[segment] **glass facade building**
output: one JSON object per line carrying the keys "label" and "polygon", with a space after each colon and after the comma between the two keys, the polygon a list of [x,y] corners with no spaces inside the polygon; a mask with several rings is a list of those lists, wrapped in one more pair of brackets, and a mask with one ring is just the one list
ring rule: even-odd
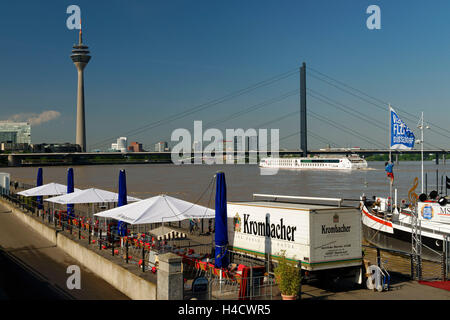
{"label": "glass facade building", "polygon": [[24,143],[31,144],[31,125],[26,122],[0,122],[0,143],[4,142],[17,143]]}

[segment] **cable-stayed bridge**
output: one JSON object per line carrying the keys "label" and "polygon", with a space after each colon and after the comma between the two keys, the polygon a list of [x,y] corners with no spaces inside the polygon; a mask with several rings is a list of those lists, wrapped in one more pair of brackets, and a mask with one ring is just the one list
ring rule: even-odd
{"label": "cable-stayed bridge", "polygon": [[[215,118],[203,124],[204,130],[225,125],[233,127],[236,122],[249,116],[253,119],[267,119],[262,123],[249,125],[257,130],[261,128],[268,128],[275,125],[284,133],[287,120],[296,120],[299,125],[294,132],[281,136],[279,140],[280,148],[287,139],[298,139],[299,143],[297,148],[282,149],[278,152],[278,156],[301,156],[323,154],[346,154],[355,153],[361,155],[388,154],[387,141],[388,132],[386,120],[389,108],[386,101],[369,94],[314,68],[308,67],[303,63],[301,67],[292,69],[223,96],[147,123],[129,130],[120,132],[116,135],[88,144],[91,150],[104,148],[120,136],[141,138],[150,136],[155,137],[153,133],[158,127],[164,133],[152,142],[144,144],[144,149],[151,150],[158,141],[170,141],[170,127],[182,120],[186,121],[190,116],[200,119],[207,115],[211,117],[208,112],[215,114],[216,108],[245,95],[253,94],[258,90],[265,90],[282,81],[290,81],[299,74],[300,82],[297,88],[248,106],[237,109],[231,107],[232,111]],[[170,159],[170,153],[150,151],[146,152],[124,153],[100,152],[72,153],[20,154],[0,155],[3,164],[18,165],[25,159],[52,159],[66,163],[88,163],[97,158],[107,157],[111,159],[119,159],[141,158],[150,161],[157,159]],[[450,148],[447,143],[444,147],[435,141],[450,138],[450,130],[438,124],[429,121],[424,124],[429,128],[426,132],[424,152],[435,154],[437,162],[449,152]],[[419,117],[399,106],[393,105],[399,115],[414,130]],[[357,105],[352,105],[335,96],[331,97],[332,89],[342,95],[359,101]],[[343,137],[351,140],[344,145],[366,145],[360,148],[344,148],[333,140]],[[399,153],[420,153],[419,148],[408,151],[391,151],[395,158]],[[324,147],[309,148],[308,144],[310,138]],[[360,129],[348,124],[338,117],[350,120],[360,125]],[[268,108],[276,108],[276,116],[266,116]],[[313,101],[314,107],[305,107],[308,100],[308,105]],[[285,103],[293,98],[298,99],[296,102]],[[333,134],[323,134],[328,130],[334,130]],[[328,108],[333,111],[323,112],[322,108]],[[263,156],[267,153],[260,151],[257,156]],[[270,143],[266,147],[270,156]],[[315,80],[315,84],[311,85],[309,80]],[[307,75],[309,78],[307,87],[306,79]],[[280,107],[281,102],[284,106]]]}
{"label": "cable-stayed bridge", "polygon": [[[224,104],[246,95],[253,94],[258,90],[264,91],[283,81],[291,81],[293,77],[300,76],[300,84],[297,88],[248,106],[240,108],[229,108],[234,111],[210,121],[203,125],[205,129],[228,124],[231,128],[239,120],[249,116],[253,119],[267,119],[264,123],[248,125],[256,129],[267,127],[275,124],[284,130],[286,122],[292,119],[298,119],[299,126],[293,133],[280,137],[280,147],[285,140],[299,138],[298,150],[305,150],[302,155],[311,154],[316,154],[316,150],[311,150],[308,146],[309,138],[326,147],[342,147],[343,143],[334,142],[340,135],[350,140],[352,145],[366,145],[360,149],[379,149],[381,154],[388,147],[387,139],[388,131],[386,119],[389,111],[388,102],[367,93],[312,67],[307,67],[304,62],[302,66],[274,76],[223,96],[189,108],[135,128],[90,144],[90,149],[103,148],[115,140],[118,136],[135,137],[147,140],[157,128],[167,129],[177,121],[195,117],[200,120],[205,117],[210,118],[211,114]],[[445,154],[450,147],[441,145],[435,141],[445,139],[450,139],[450,130],[444,126],[428,121],[424,124],[430,129],[426,131],[425,148]],[[397,105],[392,105],[403,120],[415,131],[419,116]],[[144,141],[144,149],[151,150],[158,141],[170,141],[170,132],[166,132],[150,143]],[[340,96],[349,97],[356,100],[358,104],[352,105],[331,94],[332,90],[338,92]],[[268,117],[268,108],[276,108],[277,116]],[[344,119],[359,124],[360,128],[347,124]],[[299,98],[296,103],[286,103],[287,99]],[[334,130],[333,135],[322,133],[328,130]],[[307,99],[309,104],[314,103],[314,108],[306,107]],[[314,125],[307,126],[307,122],[314,121]],[[306,79],[307,75],[309,78],[307,87]],[[328,107],[331,111],[323,112]],[[311,86],[312,80],[316,81]]]}

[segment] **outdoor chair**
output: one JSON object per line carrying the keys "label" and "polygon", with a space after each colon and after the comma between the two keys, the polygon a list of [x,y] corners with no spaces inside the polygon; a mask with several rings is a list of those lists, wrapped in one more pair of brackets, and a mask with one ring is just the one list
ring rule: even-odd
{"label": "outdoor chair", "polygon": [[199,266],[201,271],[200,272],[200,276],[201,274],[206,275],[208,271],[208,266],[206,262],[199,261]]}
{"label": "outdoor chair", "polygon": [[240,284],[242,279],[242,274],[240,273],[236,273],[233,275],[235,280]]}
{"label": "outdoor chair", "polygon": [[195,277],[196,277],[200,276],[201,270],[200,265],[200,261],[197,259],[195,259],[194,262],[194,264],[196,272]]}
{"label": "outdoor chair", "polygon": [[149,264],[156,267],[158,263],[158,258],[155,252],[153,251],[149,251]]}
{"label": "outdoor chair", "polygon": [[235,280],[233,275],[232,272],[231,272],[228,270],[224,270],[223,272],[223,276],[226,280],[233,281]]}
{"label": "outdoor chair", "polygon": [[218,277],[219,279],[221,275],[222,272],[222,278],[224,278],[224,274],[222,270],[223,269],[217,268],[214,267],[213,272],[214,276]]}

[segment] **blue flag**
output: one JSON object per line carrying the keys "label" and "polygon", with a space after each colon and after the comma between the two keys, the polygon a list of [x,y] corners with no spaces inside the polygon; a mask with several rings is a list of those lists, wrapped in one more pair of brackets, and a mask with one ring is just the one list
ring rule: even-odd
{"label": "blue flag", "polygon": [[390,128],[391,132],[390,137],[390,149],[398,149],[409,150],[413,148],[415,141],[415,137],[413,133],[407,126],[398,116],[396,112],[390,107],[390,124],[391,124]]}

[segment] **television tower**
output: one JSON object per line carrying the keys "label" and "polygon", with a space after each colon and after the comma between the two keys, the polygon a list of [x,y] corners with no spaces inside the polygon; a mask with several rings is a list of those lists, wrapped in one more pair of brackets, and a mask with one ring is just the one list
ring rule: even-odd
{"label": "television tower", "polygon": [[88,50],[88,46],[84,45],[82,41],[82,31],[80,26],[79,37],[79,43],[73,46],[72,55],[70,56],[77,69],[78,73],[78,81],[77,104],[77,110],[76,133],[76,144],[80,145],[82,152],[86,152],[86,144],[85,121],[85,116],[84,93],[84,76],[83,72],[91,57]]}

